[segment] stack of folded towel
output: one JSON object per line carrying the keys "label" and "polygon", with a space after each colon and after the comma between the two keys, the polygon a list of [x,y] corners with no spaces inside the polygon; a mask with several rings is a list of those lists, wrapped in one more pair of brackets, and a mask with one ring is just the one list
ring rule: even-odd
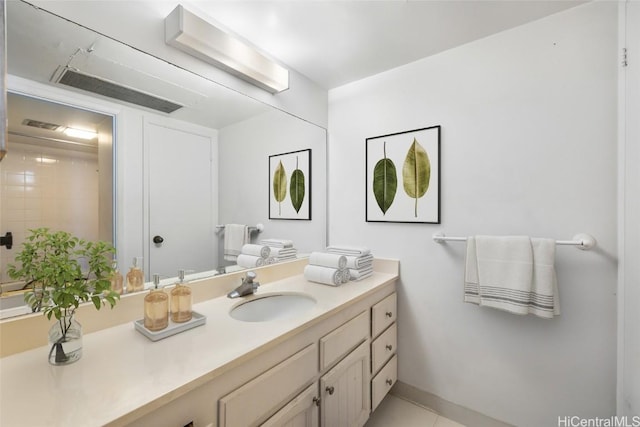
{"label": "stack of folded towel", "polygon": [[304,275],[306,280],[318,283],[334,286],[338,286],[350,280],[349,273],[347,266],[347,256],[325,252],[312,252],[309,257],[308,265],[304,268]]}
{"label": "stack of folded towel", "polygon": [[271,248],[269,246],[254,244],[244,244],[241,249],[241,253],[237,257],[236,263],[239,267],[250,268],[266,265],[270,263]]}
{"label": "stack of folded towel", "polygon": [[274,263],[288,260],[295,259],[297,255],[297,249],[293,246],[293,241],[284,239],[277,239],[264,239],[260,241],[260,245],[266,246],[270,248],[270,258],[269,263]]}
{"label": "stack of folded towel", "polygon": [[373,273],[373,256],[371,253],[369,248],[363,247],[341,246],[327,246],[327,252],[331,254],[342,255],[346,256],[346,268],[348,269],[350,280],[361,280],[372,275]]}

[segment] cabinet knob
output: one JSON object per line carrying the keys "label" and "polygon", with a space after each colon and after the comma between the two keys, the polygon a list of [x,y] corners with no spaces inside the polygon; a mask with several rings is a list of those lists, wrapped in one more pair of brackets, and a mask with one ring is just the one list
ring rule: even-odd
{"label": "cabinet knob", "polygon": [[386,382],[390,387],[393,383],[394,382],[390,379],[387,379]]}
{"label": "cabinet knob", "polygon": [[393,349],[393,346],[389,344],[387,346],[386,344],[386,349],[390,351],[394,350]]}
{"label": "cabinet knob", "polygon": [[387,317],[391,318],[393,315],[393,313],[389,311],[387,311],[386,314]]}
{"label": "cabinet knob", "polygon": [[326,387],[326,391],[329,395],[333,395],[334,391],[335,391],[333,386]]}
{"label": "cabinet knob", "polygon": [[320,403],[321,399],[317,397],[314,397],[313,400],[312,400],[315,405],[319,407],[320,405]]}

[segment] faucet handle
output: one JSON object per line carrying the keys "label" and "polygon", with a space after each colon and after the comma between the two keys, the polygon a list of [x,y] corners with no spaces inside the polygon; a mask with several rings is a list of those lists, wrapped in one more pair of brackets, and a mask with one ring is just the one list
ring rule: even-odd
{"label": "faucet handle", "polygon": [[257,276],[257,274],[253,271],[248,271],[246,274],[245,278],[249,281],[253,281]]}

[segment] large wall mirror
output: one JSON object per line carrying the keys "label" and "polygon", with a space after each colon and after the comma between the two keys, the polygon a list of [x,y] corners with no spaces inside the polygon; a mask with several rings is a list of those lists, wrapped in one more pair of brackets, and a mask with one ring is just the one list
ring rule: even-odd
{"label": "large wall mirror", "polygon": [[[16,161],[30,159],[46,170],[45,158],[59,166],[66,163],[82,164],[86,175],[64,169],[67,180],[51,181],[20,202],[26,218],[16,218],[17,212],[3,201],[0,219],[0,235],[12,230],[15,242],[11,250],[1,246],[1,281],[8,282],[4,273],[7,262],[11,262],[29,228],[41,225],[65,229],[64,224],[51,222],[47,202],[58,193],[81,199],[63,207],[72,214],[90,210],[91,226],[84,230],[76,219],[64,219],[77,227],[68,231],[115,242],[120,270],[125,274],[135,258],[141,258],[147,280],[156,273],[164,277],[164,283],[170,284],[180,268],[189,271],[194,278],[232,271],[234,263],[223,256],[226,224],[264,225],[263,231],[250,234],[254,242],[268,238],[292,240],[300,256],[326,246],[326,130],[181,68],[22,1],[7,2],[7,32],[8,112],[11,119],[7,158],[0,163],[0,175],[16,180],[21,171],[13,173]],[[275,218],[269,214],[270,192],[269,157],[302,150],[311,150],[308,172],[311,179],[309,213],[303,217]],[[95,131],[98,136],[88,142],[60,134],[62,128],[82,128]],[[29,220],[35,209],[26,209],[25,202],[44,210],[42,225]],[[11,294],[8,287],[0,296],[6,318],[7,299]],[[27,187],[24,168],[21,184],[23,192]],[[46,129],[57,124],[61,129]]]}

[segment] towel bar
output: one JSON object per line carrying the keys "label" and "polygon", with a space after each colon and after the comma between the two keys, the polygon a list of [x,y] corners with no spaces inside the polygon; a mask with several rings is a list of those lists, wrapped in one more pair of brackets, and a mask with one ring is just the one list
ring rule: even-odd
{"label": "towel bar", "polygon": [[[574,236],[572,240],[556,240],[556,245],[568,245],[575,246],[579,249],[583,250],[587,250],[591,249],[597,245],[596,239],[592,236],[585,233],[581,233]],[[437,243],[443,243],[447,241],[464,242],[468,241],[466,237],[453,237],[447,236],[443,233],[437,233],[432,236],[434,241]]]}
{"label": "towel bar", "polygon": [[[260,223],[259,223],[254,227],[255,226],[250,226],[248,227],[249,231],[250,234],[256,232],[261,233],[264,229],[264,225]],[[225,225],[216,225],[216,232],[219,232],[225,228]]]}

